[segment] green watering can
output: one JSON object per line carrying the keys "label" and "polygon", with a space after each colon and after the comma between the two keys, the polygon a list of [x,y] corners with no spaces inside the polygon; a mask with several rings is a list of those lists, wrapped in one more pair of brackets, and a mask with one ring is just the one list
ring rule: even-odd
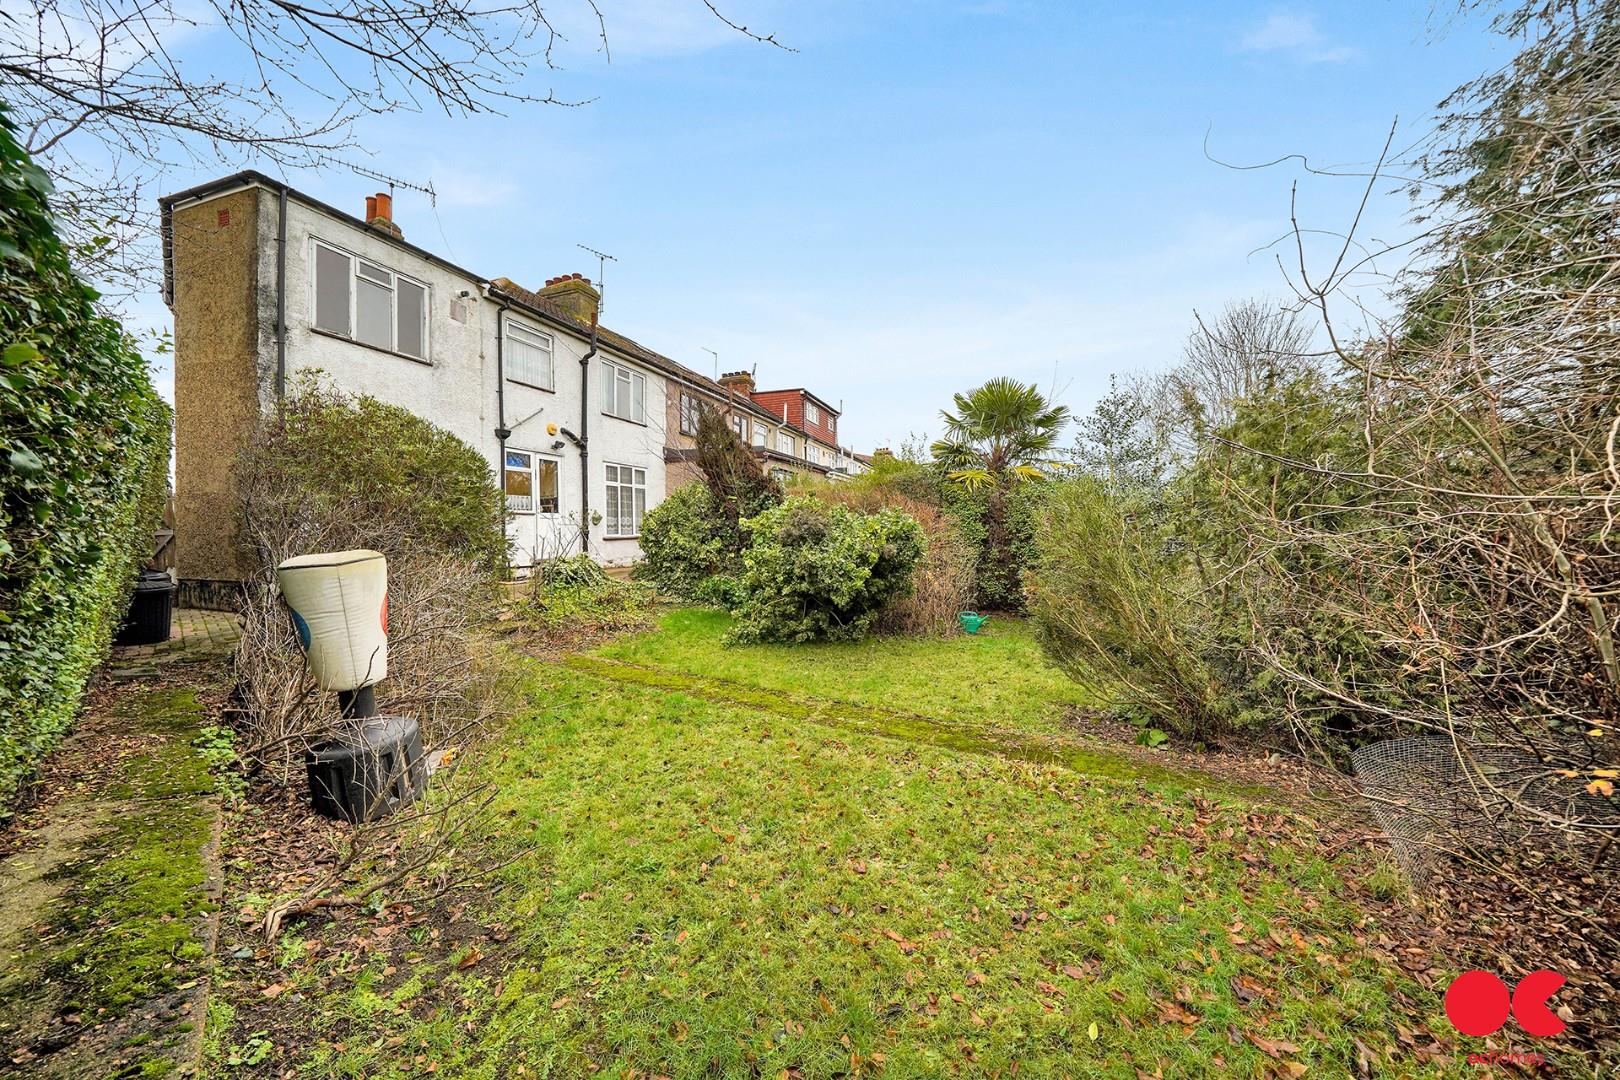
{"label": "green watering can", "polygon": [[969,634],[977,634],[982,626],[989,621],[989,616],[979,614],[975,612],[959,612],[959,619],[964,630]]}

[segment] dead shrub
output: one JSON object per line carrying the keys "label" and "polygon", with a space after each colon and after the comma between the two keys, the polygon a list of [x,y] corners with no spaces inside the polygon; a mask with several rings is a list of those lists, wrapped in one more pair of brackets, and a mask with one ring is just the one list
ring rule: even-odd
{"label": "dead shrub", "polygon": [[475,628],[493,607],[495,552],[505,548],[500,496],[485,460],[473,448],[404,410],[306,381],[294,387],[278,415],[267,419],[238,461],[238,493],[243,535],[255,565],[236,662],[245,758],[286,781],[301,769],[306,747],[331,736],[341,725],[335,696],[315,687],[276,582],[276,565],[293,554],[366,548],[381,551],[389,561],[389,673],[376,689],[380,712],[417,718],[428,753],[460,743],[484,719],[489,691],[472,653]]}

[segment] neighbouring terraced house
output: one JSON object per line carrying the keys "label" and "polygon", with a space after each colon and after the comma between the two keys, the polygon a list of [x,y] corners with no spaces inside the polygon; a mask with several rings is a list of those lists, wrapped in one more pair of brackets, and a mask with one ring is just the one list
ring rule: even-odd
{"label": "neighbouring terraced house", "polygon": [[185,601],[201,605],[229,603],[247,569],[237,537],[233,461],[244,441],[300,373],[318,368],[336,387],[403,406],[454,433],[484,454],[506,488],[516,568],[583,548],[602,564],[627,564],[639,558],[640,522],[667,492],[696,477],[693,455],[696,417],[705,404],[719,410],[776,475],[840,477],[864,470],[864,462],[837,442],[838,410],[806,390],[756,391],[749,372],[711,379],[598,324],[598,289],[578,273],[555,277],[533,291],[505,277],[486,279],[408,241],[393,218],[391,194],[366,197],[364,216],[354,217],[260,173],[244,171],[161,199],[165,298],[174,316],[176,563]]}

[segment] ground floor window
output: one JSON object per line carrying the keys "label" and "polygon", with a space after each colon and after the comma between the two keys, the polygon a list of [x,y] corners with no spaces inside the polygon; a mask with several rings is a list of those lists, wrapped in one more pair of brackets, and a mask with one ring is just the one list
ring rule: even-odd
{"label": "ground floor window", "polygon": [[559,510],[558,483],[558,463],[556,459],[544,457],[531,452],[507,449],[505,460],[505,489],[508,509],[515,513],[557,514]]}
{"label": "ground floor window", "polygon": [[606,468],[606,508],[605,513],[606,535],[610,537],[631,537],[639,534],[646,507],[646,474],[644,469],[623,465],[608,464]]}

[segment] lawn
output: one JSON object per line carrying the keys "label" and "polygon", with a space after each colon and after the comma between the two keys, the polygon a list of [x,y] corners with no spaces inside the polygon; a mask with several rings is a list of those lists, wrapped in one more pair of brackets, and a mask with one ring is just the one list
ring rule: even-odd
{"label": "lawn", "polygon": [[[526,708],[501,731],[497,749],[476,767],[498,793],[479,845],[485,854],[524,854],[470,903],[485,931],[436,959],[327,949],[314,963],[293,947],[285,978],[315,1005],[298,1051],[306,1075],[415,1076],[429,1063],[448,1076],[783,1077],[1345,1075],[1364,1067],[1422,1076],[1465,1071],[1455,1047],[1417,1053],[1443,1025],[1437,994],[1406,977],[1379,940],[1379,912],[1318,855],[1316,825],[1302,816],[1179,776],[1172,784],[861,730],[836,713],[792,704],[813,698],[847,702],[863,717],[936,715],[951,725],[1018,725],[1042,738],[1081,695],[1042,665],[1022,627],[1002,623],[990,637],[786,649],[722,647],[723,616],[678,611],[654,634],[608,647],[580,665],[522,661]],[[762,691],[792,696],[783,708],[761,708]],[[616,674],[652,671],[660,684]]]}
{"label": "lawn", "polygon": [[678,609],[662,619],[660,632],[630,638],[598,650],[604,657],[707,678],[717,678],[804,698],[864,705],[1001,730],[1050,734],[1062,731],[1062,718],[1071,708],[1091,702],[1085,691],[1042,659],[1028,622],[994,617],[978,635],[959,634],[946,638],[873,638],[853,643],[716,647],[730,620],[724,613],[705,609]]}

